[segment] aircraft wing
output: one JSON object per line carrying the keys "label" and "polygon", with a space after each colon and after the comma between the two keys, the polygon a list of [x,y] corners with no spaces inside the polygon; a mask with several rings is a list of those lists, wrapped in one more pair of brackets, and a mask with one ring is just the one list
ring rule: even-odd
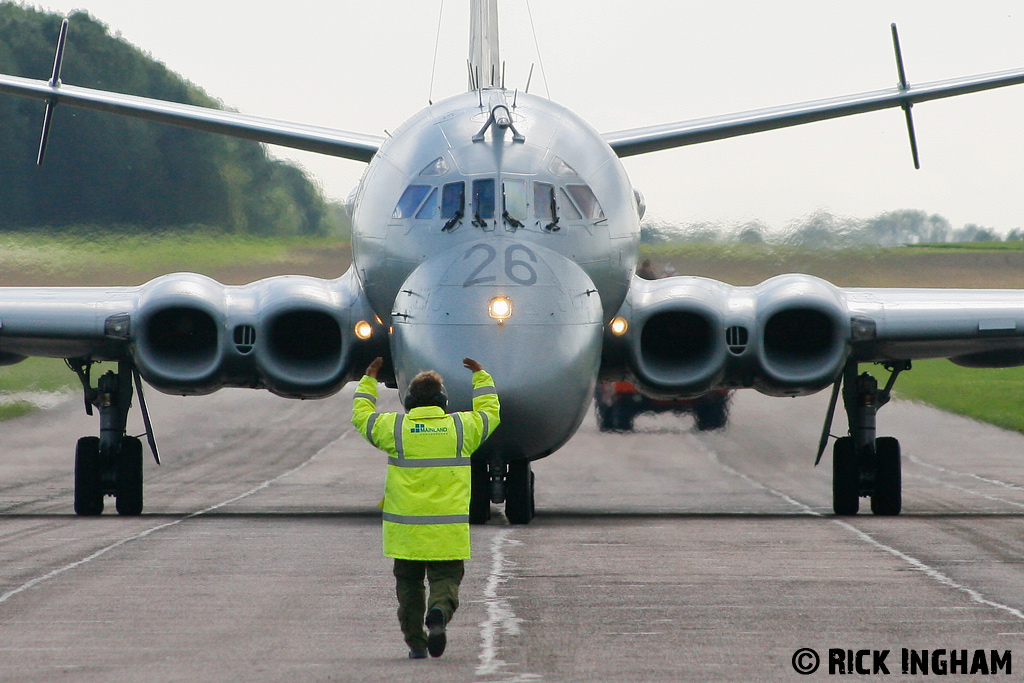
{"label": "aircraft wing", "polygon": [[61,84],[52,85],[47,81],[0,75],[0,92],[86,109],[101,111],[198,130],[366,162],[370,160],[383,142],[383,137],[252,116],[245,114]]}
{"label": "aircraft wing", "polygon": [[[358,353],[372,344],[366,336],[386,341],[386,331],[378,325],[352,269],[344,276],[333,281],[301,276],[270,277],[244,286],[228,286],[201,275],[183,272],[164,276],[137,287],[0,288],[0,365],[15,363],[30,356],[78,359],[82,361],[131,361],[150,384],[165,393],[204,394],[225,387],[265,388],[284,397],[315,398],[332,394],[353,376],[354,368],[368,353],[380,353],[379,349]],[[370,324],[361,326],[362,337],[357,338],[356,327],[360,321]]]}
{"label": "aircraft wing", "polygon": [[929,358],[950,358],[954,363],[970,367],[1000,367],[1024,365],[1024,290],[855,289],[842,290],[852,323],[851,350],[853,358],[859,361],[884,361]]}
{"label": "aircraft wing", "polygon": [[627,323],[625,335],[607,339],[610,358],[620,357],[637,384],[652,396],[695,396],[719,387],[752,387],[768,395],[789,396],[812,394],[835,383],[848,363],[891,362],[930,358],[948,358],[959,364],[974,367],[1006,367],[1024,365],[1024,290],[844,289],[809,275],[794,274],[777,276],[753,287],[736,287],[710,279],[695,277],[674,277],[651,281],[636,279],[619,314]]}
{"label": "aircraft wing", "polygon": [[900,87],[835,98],[818,100],[797,104],[607,133],[602,136],[619,157],[624,157],[831,119],[891,108],[908,108],[916,103],[967,94],[1024,83],[1024,68],[934,82],[914,86]]}

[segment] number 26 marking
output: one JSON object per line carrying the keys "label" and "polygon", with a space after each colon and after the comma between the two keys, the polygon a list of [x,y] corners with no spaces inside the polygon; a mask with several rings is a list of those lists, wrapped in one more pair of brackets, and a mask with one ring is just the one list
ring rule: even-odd
{"label": "number 26 marking", "polygon": [[[538,259],[533,251],[526,246],[517,244],[509,246],[505,249],[504,258],[504,273],[514,283],[525,286],[530,286],[536,283],[538,279],[537,271],[530,263],[537,263]],[[485,258],[472,272],[463,283],[463,287],[468,287],[484,283],[497,281],[496,275],[480,275],[497,259],[497,251],[492,245],[480,243],[468,250],[464,256],[464,260],[469,260],[476,252],[483,252]],[[522,252],[530,260],[515,257],[517,252]]]}

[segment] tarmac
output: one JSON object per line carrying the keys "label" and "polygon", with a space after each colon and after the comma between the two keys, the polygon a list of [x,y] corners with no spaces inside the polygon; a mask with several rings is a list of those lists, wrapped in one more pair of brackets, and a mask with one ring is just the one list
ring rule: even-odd
{"label": "tarmac", "polygon": [[[409,661],[397,625],[390,562],[381,556],[378,508],[386,461],[350,428],[351,387],[324,401],[289,401],[260,392],[230,389],[197,399],[148,394],[164,465],[146,462],[145,514],[118,518],[111,500],[100,518],[76,518],[72,511],[74,441],[98,429],[77,398],[2,425],[0,445],[0,681],[275,681],[511,681],[802,681],[829,678],[830,656],[870,669],[879,657],[892,676],[901,676],[901,651],[1011,652],[1014,674],[1024,670],[1024,437],[911,403],[895,402],[879,413],[880,432],[901,438],[904,460],[904,514],[885,519],[863,512],[843,519],[831,515],[831,458],[812,466],[828,396],[776,400],[745,391],[736,395],[727,429],[699,434],[685,415],[640,416],[633,434],[601,434],[591,415],[566,447],[536,465],[538,517],[528,526],[509,526],[496,508],[493,523],[473,529],[473,552],[445,655],[437,660]],[[808,676],[794,670],[811,662],[812,648],[821,666]],[[143,432],[136,410],[129,431]],[[846,430],[840,415],[832,432]]]}

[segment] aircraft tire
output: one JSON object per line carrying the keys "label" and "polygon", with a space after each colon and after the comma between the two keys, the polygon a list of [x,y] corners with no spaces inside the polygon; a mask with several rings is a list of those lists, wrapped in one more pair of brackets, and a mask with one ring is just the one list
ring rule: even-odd
{"label": "aircraft tire", "polygon": [[833,510],[836,515],[845,516],[858,514],[859,506],[860,479],[855,447],[851,437],[843,437],[838,439],[834,445],[833,454]]}
{"label": "aircraft tire", "polygon": [[505,514],[510,524],[527,524],[532,520],[535,510],[534,487],[535,478],[529,461],[515,461],[508,464],[508,473],[506,481],[506,491]]}
{"label": "aircraft tire", "polygon": [[599,432],[606,432],[613,431],[615,428],[614,422],[613,407],[605,406],[595,400],[595,409]]}
{"label": "aircraft tire", "polygon": [[97,516],[102,514],[104,506],[100,462],[99,438],[94,436],[79,438],[76,448],[75,471],[74,510],[78,516]]}
{"label": "aircraft tire", "polygon": [[875,480],[875,490],[871,497],[871,507],[873,514],[883,516],[894,516],[900,514],[902,505],[902,496],[901,455],[899,441],[892,437],[878,437],[876,441],[876,448],[877,470]]}
{"label": "aircraft tire", "polygon": [[470,524],[479,525],[486,524],[489,520],[491,515],[490,500],[490,481],[487,463],[482,460],[473,460],[471,464],[471,490],[469,514]]}
{"label": "aircraft tire", "polygon": [[616,431],[628,432],[632,432],[634,428],[634,420],[636,415],[630,405],[624,401],[617,401],[612,409],[613,413],[612,421]]}
{"label": "aircraft tire", "polygon": [[698,431],[709,431],[722,429],[727,425],[728,417],[728,397],[714,396],[704,396],[697,400],[694,409],[696,427]]}
{"label": "aircraft tire", "polygon": [[121,448],[117,458],[116,489],[116,507],[118,514],[126,516],[136,516],[141,514],[143,509],[143,461],[141,441],[137,437],[125,436],[122,440]]}

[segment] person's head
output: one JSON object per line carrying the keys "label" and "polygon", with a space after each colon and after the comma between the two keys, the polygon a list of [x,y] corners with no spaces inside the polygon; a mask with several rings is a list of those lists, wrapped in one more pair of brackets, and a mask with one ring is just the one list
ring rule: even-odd
{"label": "person's head", "polygon": [[404,406],[408,411],[418,407],[435,406],[447,409],[448,399],[443,383],[443,379],[439,373],[431,370],[418,373],[411,381],[404,402]]}

